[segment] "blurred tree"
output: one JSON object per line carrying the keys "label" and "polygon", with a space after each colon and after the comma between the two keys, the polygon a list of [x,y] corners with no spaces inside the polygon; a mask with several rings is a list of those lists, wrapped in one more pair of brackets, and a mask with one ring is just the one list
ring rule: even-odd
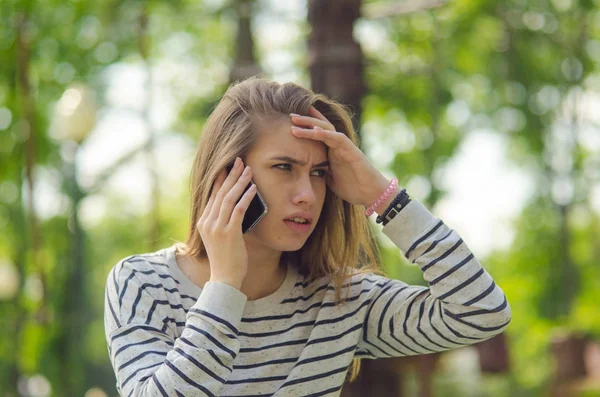
{"label": "blurred tree", "polygon": [[364,58],[359,44],[354,40],[353,31],[355,22],[360,16],[360,11],[362,0],[351,0],[340,2],[326,2],[318,0],[308,0],[308,21],[311,27],[310,36],[308,40],[308,59],[312,87],[314,91],[322,93],[339,101],[350,108],[353,113],[353,120],[355,128],[358,132],[361,121],[362,107],[362,100],[366,90],[363,72],[364,68]]}

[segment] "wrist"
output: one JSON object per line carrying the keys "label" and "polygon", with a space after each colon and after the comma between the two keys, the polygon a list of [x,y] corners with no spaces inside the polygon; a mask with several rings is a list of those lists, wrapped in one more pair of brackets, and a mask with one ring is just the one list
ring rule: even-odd
{"label": "wrist", "polygon": [[375,203],[376,201],[382,194],[390,185],[391,180],[387,178],[382,175],[381,174],[379,178],[378,178],[366,187],[363,202],[363,207],[368,207]]}
{"label": "wrist", "polygon": [[375,212],[379,215],[382,215],[395,198],[400,193],[401,189],[399,187],[395,189],[395,191],[391,195],[378,206],[374,208]]}

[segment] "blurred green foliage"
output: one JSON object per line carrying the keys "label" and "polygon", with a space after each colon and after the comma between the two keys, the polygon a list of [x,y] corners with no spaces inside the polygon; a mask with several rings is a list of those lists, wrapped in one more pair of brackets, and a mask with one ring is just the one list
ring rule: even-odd
{"label": "blurred green foliage", "polygon": [[[29,383],[17,381],[42,373],[55,396],[80,396],[93,386],[116,395],[103,332],[104,281],[109,270],[120,258],[184,240],[188,224],[188,174],[176,176],[172,186],[159,185],[159,207],[141,214],[129,200],[110,187],[112,177],[134,160],[149,153],[144,147],[116,166],[103,184],[91,187],[79,180],[81,196],[74,192],[68,151],[73,144],[52,137],[51,124],[56,103],[73,82],[84,82],[95,90],[101,118],[109,109],[110,76],[123,64],[153,71],[177,112],[173,122],[158,131],[158,152],[162,139],[179,138],[193,150],[206,116],[227,85],[236,26],[233,1],[218,0],[136,1],[132,0],[64,1],[7,0],[0,2],[0,263],[3,276],[10,269],[18,273],[16,293],[0,300],[0,387],[5,396],[17,396]],[[514,315],[509,334],[512,369],[509,374],[481,379],[479,396],[545,396],[554,368],[548,345],[557,331],[566,330],[600,338],[600,313],[596,291],[600,290],[600,223],[598,209],[592,209],[591,196],[600,183],[600,145],[581,140],[584,133],[599,135],[597,121],[573,110],[600,87],[600,12],[597,1],[543,0],[523,1],[459,0],[439,8],[380,19],[360,21],[357,28],[364,51],[369,92],[364,102],[362,138],[375,133],[384,143],[405,140],[389,165],[405,186],[416,178],[427,181],[429,190],[422,200],[432,209],[447,193],[438,176],[470,133],[491,130],[509,140],[511,160],[536,177],[536,191],[514,223],[516,234],[510,247],[481,259],[508,296]],[[256,0],[253,10],[256,21],[280,21],[296,32],[285,46],[275,49],[289,59],[290,70],[276,71],[265,61],[265,71],[293,77],[306,84],[307,50],[303,40],[309,28],[300,16],[287,14],[272,1]],[[34,142],[34,182],[54,188],[55,210],[38,218],[40,249],[34,250],[27,198],[27,142]],[[382,246],[383,264],[389,275],[413,283],[423,283],[419,269],[406,263],[397,250]],[[108,209],[98,222],[80,225],[72,210],[100,197]],[[453,381],[442,373],[437,381],[443,395],[450,395]],[[259,58],[266,61],[275,50],[258,39]],[[152,228],[159,230],[159,240],[153,239]],[[141,20],[148,17],[147,30],[142,29]],[[302,9],[303,0],[294,0],[297,9]],[[78,229],[81,243],[74,247]],[[23,76],[31,87],[24,91]],[[46,193],[38,188],[36,198]],[[366,5],[387,1],[371,0]]]}

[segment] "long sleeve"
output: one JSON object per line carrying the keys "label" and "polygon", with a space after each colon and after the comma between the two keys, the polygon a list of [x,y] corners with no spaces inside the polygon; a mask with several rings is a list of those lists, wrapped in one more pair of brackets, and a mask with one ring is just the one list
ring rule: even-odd
{"label": "long sleeve", "polygon": [[377,287],[372,289],[363,329],[363,337],[356,354],[365,358],[373,358],[421,354],[446,350],[479,342],[502,332],[508,325],[511,319],[511,309],[503,292],[495,283],[490,275],[480,264],[458,234],[433,215],[418,201],[414,200],[387,225],[383,231],[401,250],[409,261],[418,265],[430,287],[410,286],[400,281],[382,278]]}
{"label": "long sleeve", "polygon": [[[177,281],[146,262],[124,260],[113,268],[107,279],[105,302],[105,328],[110,358],[117,378],[117,388],[122,396],[150,396],[217,395],[232,371],[233,362],[239,350],[238,328],[247,297],[239,291],[225,284],[209,282],[205,285],[199,298],[186,314],[186,324],[178,324],[174,314],[178,311],[185,311],[181,304],[174,304],[170,294],[178,294]],[[176,338],[175,330],[177,326],[185,326],[181,336]]]}

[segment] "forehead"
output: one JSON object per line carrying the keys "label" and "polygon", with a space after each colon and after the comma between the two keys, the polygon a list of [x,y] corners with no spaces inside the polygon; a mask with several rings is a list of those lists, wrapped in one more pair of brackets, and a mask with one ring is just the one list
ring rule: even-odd
{"label": "forehead", "polygon": [[281,116],[258,118],[254,121],[254,125],[258,132],[257,137],[248,155],[254,155],[260,153],[261,155],[282,154],[303,160],[311,159],[315,162],[327,161],[327,151],[324,143],[310,139],[300,138],[295,137],[291,131],[292,123],[290,117],[282,114]]}

